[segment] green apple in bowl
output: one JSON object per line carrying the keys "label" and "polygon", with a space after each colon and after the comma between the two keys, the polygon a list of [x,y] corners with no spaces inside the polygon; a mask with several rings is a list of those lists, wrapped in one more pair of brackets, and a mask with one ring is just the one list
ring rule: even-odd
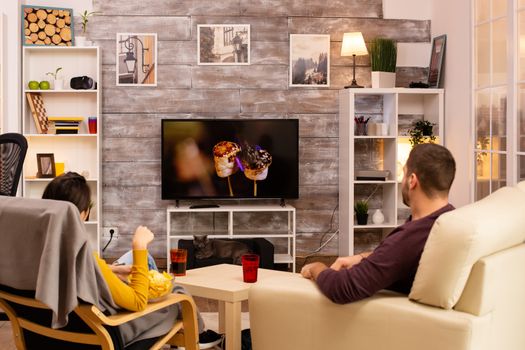
{"label": "green apple in bowl", "polygon": [[39,88],[39,82],[37,81],[30,81],[28,84],[28,88],[31,90],[38,90]]}

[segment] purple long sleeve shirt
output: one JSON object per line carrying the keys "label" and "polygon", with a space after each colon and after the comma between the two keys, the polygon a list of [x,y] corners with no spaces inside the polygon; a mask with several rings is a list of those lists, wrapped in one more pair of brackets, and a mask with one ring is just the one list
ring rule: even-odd
{"label": "purple long sleeve shirt", "polygon": [[382,289],[387,289],[406,294],[410,292],[424,247],[431,229],[436,219],[442,214],[455,208],[449,204],[425,217],[414,221],[409,220],[392,231],[369,256],[349,269],[342,269],[338,271],[327,269],[318,274],[317,283],[323,294],[336,303],[343,304],[363,299],[372,295]]}

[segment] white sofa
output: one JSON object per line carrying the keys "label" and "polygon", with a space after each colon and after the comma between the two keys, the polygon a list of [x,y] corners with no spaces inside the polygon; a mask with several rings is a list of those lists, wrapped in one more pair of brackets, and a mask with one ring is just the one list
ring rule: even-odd
{"label": "white sofa", "polygon": [[525,350],[525,235],[525,181],[516,186],[501,189],[482,200],[442,215],[434,225],[424,250],[410,296],[384,291],[362,301],[344,305],[335,304],[322,295],[313,282],[293,274],[258,283],[251,288],[249,296],[250,320],[254,350],[334,349],[407,350]]}

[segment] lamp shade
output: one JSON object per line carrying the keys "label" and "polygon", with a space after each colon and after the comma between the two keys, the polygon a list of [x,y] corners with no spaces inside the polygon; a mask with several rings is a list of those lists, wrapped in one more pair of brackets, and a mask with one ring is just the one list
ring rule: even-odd
{"label": "lamp shade", "polygon": [[361,32],[352,32],[350,33],[344,33],[342,44],[341,52],[341,56],[349,56],[356,55],[356,56],[369,54],[368,52]]}

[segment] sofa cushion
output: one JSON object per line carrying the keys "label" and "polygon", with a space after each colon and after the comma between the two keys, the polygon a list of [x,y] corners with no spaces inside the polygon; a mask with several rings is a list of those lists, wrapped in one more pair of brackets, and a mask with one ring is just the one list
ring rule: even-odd
{"label": "sofa cushion", "polygon": [[460,298],[473,265],[481,258],[499,251],[522,243],[525,239],[525,190],[525,184],[521,183],[519,186],[502,188],[481,200],[440,216],[433,226],[422,255],[409,298],[415,301],[447,309],[451,309]]}

